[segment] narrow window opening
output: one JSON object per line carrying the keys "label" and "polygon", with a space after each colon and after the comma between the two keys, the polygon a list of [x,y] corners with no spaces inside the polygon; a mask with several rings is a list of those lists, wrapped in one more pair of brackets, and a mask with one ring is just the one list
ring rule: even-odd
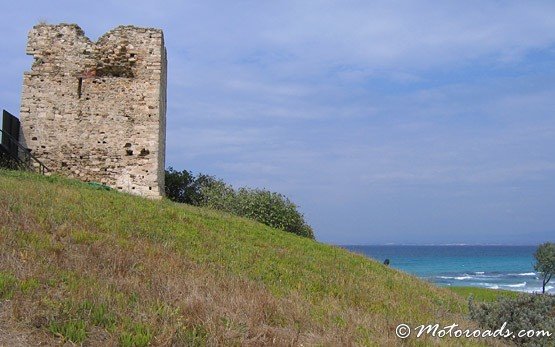
{"label": "narrow window opening", "polygon": [[80,99],[82,95],[82,83],[83,79],[82,78],[78,78],[78,90],[77,88],[78,98]]}

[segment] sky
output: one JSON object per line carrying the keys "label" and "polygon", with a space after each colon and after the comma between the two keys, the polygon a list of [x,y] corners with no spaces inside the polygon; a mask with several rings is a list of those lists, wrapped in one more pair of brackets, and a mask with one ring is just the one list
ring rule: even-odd
{"label": "sky", "polygon": [[534,244],[555,239],[555,1],[265,1],[261,0],[243,1],[3,1],[0,43],[0,107],[18,114],[23,72],[30,69],[32,57],[25,55],[27,33],[38,21],[78,23],[92,41],[119,24],[163,28],[168,55],[167,166],[215,175],[236,186],[260,187],[283,193],[298,205],[320,241],[335,244]]}

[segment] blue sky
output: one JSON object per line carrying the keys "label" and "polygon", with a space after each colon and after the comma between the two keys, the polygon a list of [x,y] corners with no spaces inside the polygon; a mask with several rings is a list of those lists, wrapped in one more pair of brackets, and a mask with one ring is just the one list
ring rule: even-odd
{"label": "blue sky", "polygon": [[2,1],[0,76],[0,106],[18,113],[23,70],[29,70],[32,58],[25,55],[26,34],[38,21],[78,23],[92,40],[120,24],[156,27],[164,29],[169,61],[168,92],[167,166],[216,175],[235,185],[266,188],[286,194],[299,205],[321,241],[342,244],[427,243],[479,243],[530,244],[555,239],[555,2],[547,1],[209,1],[132,1],[51,1]]}

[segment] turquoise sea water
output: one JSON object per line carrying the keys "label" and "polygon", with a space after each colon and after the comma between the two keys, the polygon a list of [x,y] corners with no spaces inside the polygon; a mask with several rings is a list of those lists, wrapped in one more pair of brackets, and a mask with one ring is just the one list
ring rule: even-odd
{"label": "turquoise sea water", "polygon": [[[352,251],[363,254],[382,262],[386,259],[390,259],[390,266],[415,275],[424,279],[442,286],[471,286],[529,292],[536,292],[541,291],[541,281],[533,268],[535,246],[453,246],[342,246]],[[549,283],[545,290],[551,293],[555,293],[555,284]]]}

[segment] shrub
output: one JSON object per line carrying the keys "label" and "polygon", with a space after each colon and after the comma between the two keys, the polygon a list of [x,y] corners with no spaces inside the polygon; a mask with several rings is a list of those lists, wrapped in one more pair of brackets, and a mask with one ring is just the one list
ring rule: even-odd
{"label": "shrub", "polygon": [[500,328],[506,322],[506,328],[515,334],[515,337],[508,337],[507,339],[521,346],[552,346],[554,336],[517,337],[516,334],[521,330],[533,330],[537,331],[542,330],[555,334],[555,297],[550,295],[540,295],[522,294],[515,298],[499,297],[496,302],[475,304],[471,296],[469,304],[470,317],[477,322],[483,328],[493,330]]}
{"label": "shrub", "polygon": [[314,238],[313,229],[305,222],[304,217],[298,210],[297,206],[285,196],[281,194],[262,189],[241,188],[236,189],[222,180],[208,175],[200,174],[195,177],[188,171],[179,172],[170,167],[166,172],[166,195],[173,201],[208,207],[252,219],[270,226],[305,237]]}
{"label": "shrub", "polygon": [[236,214],[242,216],[256,220],[264,224],[293,233],[303,236],[313,238],[313,234],[312,230],[305,222],[302,214],[297,211],[297,206],[291,202],[288,198],[281,194],[264,190],[258,189],[240,188],[236,194]]}
{"label": "shrub", "polygon": [[233,214],[237,214],[237,196],[234,188],[223,181],[209,176],[203,176],[202,181],[198,183],[201,197],[197,205],[208,207],[222,211],[228,212]]}
{"label": "shrub", "polygon": [[197,204],[200,198],[199,188],[195,178],[191,172],[184,170],[180,172],[175,170],[170,166],[165,173],[165,192],[167,197],[173,201],[180,202],[180,203]]}

